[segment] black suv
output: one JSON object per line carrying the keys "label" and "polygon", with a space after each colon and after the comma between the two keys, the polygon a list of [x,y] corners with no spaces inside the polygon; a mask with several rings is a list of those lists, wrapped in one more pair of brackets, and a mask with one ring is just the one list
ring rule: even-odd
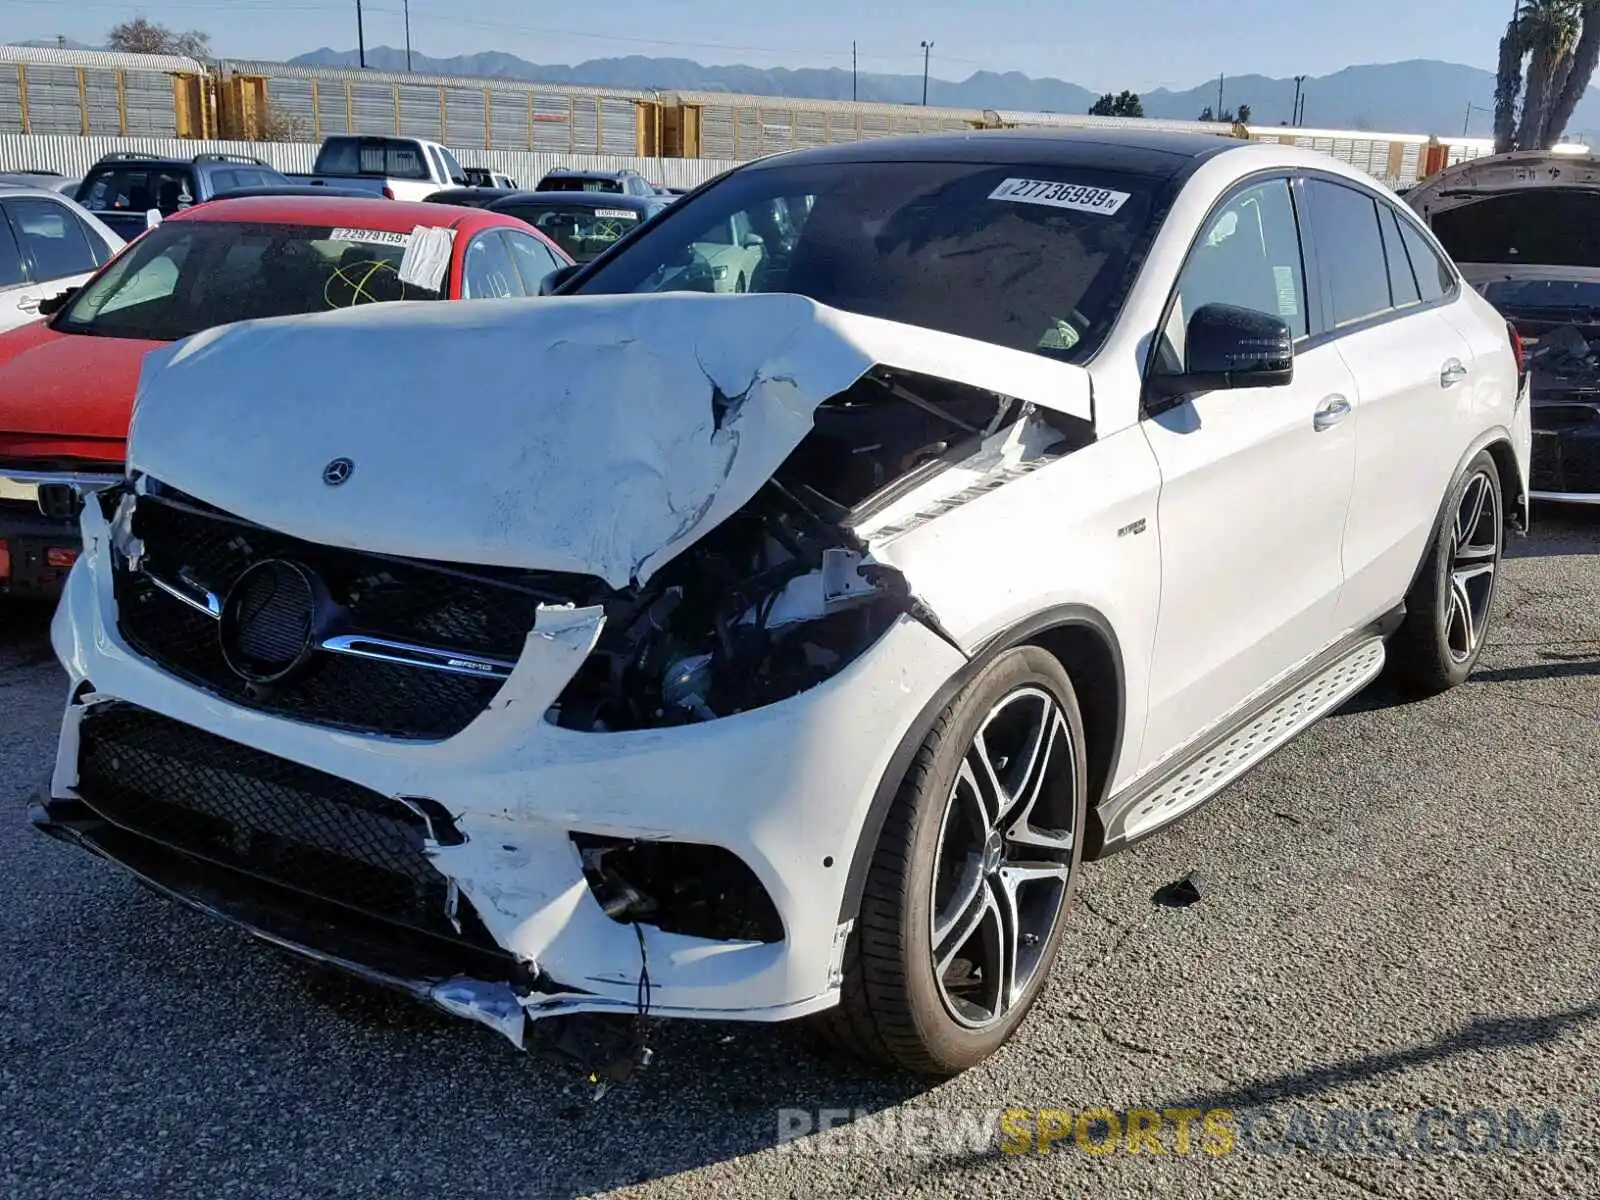
{"label": "black suv", "polygon": [[184,160],[122,151],[101,158],[78,186],[74,199],[127,241],[136,238],[146,229],[148,210],[155,209],[165,216],[231,191],[246,188],[289,186],[291,181],[267,163],[245,155],[211,153]]}
{"label": "black suv", "polygon": [[592,171],[563,168],[557,168],[547,173],[534,190],[541,192],[562,191],[619,194],[647,198],[657,196],[656,188],[639,172],[631,170],[605,171]]}

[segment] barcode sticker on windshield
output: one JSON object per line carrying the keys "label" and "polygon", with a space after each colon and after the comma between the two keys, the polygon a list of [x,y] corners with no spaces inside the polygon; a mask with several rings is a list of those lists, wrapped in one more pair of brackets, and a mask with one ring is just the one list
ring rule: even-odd
{"label": "barcode sticker on windshield", "polygon": [[636,215],[633,211],[621,209],[595,209],[594,214],[597,218],[608,219],[631,219]]}
{"label": "barcode sticker on windshield", "polygon": [[399,232],[345,228],[336,228],[331,231],[330,240],[354,243],[389,245],[404,247],[409,244],[411,234]]}
{"label": "barcode sticker on windshield", "polygon": [[990,194],[989,199],[1041,205],[1109,215],[1116,213],[1129,198],[1130,194],[1102,188],[1058,182],[1018,178],[1007,178]]}

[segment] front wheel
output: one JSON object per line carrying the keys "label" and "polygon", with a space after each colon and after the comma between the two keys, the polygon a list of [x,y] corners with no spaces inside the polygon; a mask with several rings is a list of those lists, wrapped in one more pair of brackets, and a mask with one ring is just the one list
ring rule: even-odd
{"label": "front wheel", "polygon": [[1040,648],[1028,646],[1008,650],[982,671],[945,710],[924,741],[894,800],[868,870],[858,922],[846,950],[840,1008],[822,1015],[830,1039],[859,1056],[927,1075],[953,1075],[983,1060],[1011,1037],[1044,985],[1064,930],[1062,916],[1077,882],[1087,793],[1082,719],[1072,684],[1058,660]]}
{"label": "front wheel", "polygon": [[1480,657],[1489,628],[1503,548],[1505,523],[1499,471],[1491,455],[1486,450],[1475,456],[1451,489],[1429,558],[1406,600],[1407,617],[1389,647],[1395,679],[1412,695],[1431,696],[1463,683]]}

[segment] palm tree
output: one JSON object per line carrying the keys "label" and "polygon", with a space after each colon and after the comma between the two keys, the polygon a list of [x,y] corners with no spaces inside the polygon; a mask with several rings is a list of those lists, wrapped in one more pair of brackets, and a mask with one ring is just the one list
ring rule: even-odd
{"label": "palm tree", "polygon": [[1522,61],[1524,54],[1523,34],[1518,21],[1513,19],[1508,25],[1500,43],[1495,96],[1494,119],[1495,153],[1504,153],[1513,149],[1516,129],[1516,104],[1522,88]]}
{"label": "palm tree", "polygon": [[1527,73],[1527,88],[1516,136],[1516,146],[1524,150],[1541,146],[1554,92],[1564,89],[1563,60],[1569,60],[1579,32],[1581,18],[1578,0],[1525,0],[1519,19],[1524,49],[1531,55]]}
{"label": "palm tree", "polygon": [[1555,145],[1564,133],[1577,105],[1585,93],[1600,61],[1600,0],[1582,0],[1581,13],[1582,31],[1573,50],[1566,60],[1566,69],[1559,88],[1553,90],[1538,144],[1547,149]]}

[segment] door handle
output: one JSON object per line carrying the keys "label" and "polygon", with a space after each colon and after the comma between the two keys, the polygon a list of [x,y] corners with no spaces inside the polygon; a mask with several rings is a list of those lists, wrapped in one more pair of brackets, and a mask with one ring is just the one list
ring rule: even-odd
{"label": "door handle", "polygon": [[1440,375],[1440,381],[1441,387],[1448,388],[1465,379],[1468,374],[1468,368],[1458,359],[1452,358],[1443,365]]}
{"label": "door handle", "polygon": [[1353,410],[1347,399],[1341,395],[1333,395],[1326,398],[1314,415],[1314,430],[1320,432],[1335,426],[1349,416]]}
{"label": "door handle", "polygon": [[41,305],[41,298],[36,296],[25,295],[18,299],[17,305],[18,309],[25,312],[36,313]]}

